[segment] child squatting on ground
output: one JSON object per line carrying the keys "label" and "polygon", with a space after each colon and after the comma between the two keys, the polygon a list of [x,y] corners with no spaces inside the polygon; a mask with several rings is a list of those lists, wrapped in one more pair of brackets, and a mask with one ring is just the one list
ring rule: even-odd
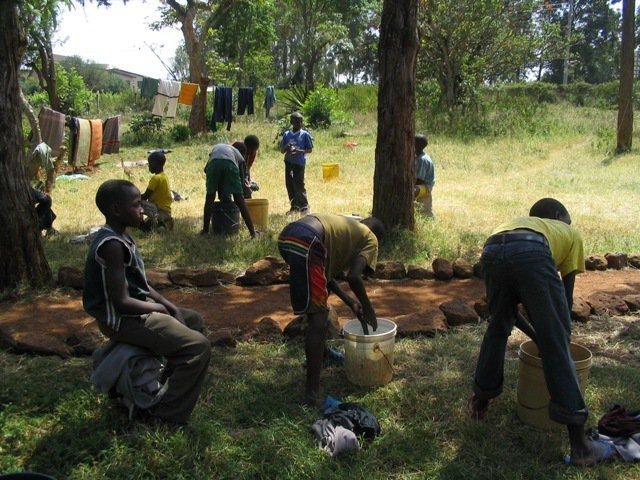
{"label": "child squatting on ground", "polygon": [[[361,222],[344,216],[325,214],[306,215],[284,227],[278,239],[278,247],[281,255],[290,267],[290,296],[294,314],[306,314],[308,323],[305,335],[305,350],[307,363],[305,402],[314,405],[319,401],[320,377],[329,325],[328,290],[334,292],[354,313],[364,325],[369,324],[376,330],[377,318],[363,285],[362,274],[366,271],[374,271],[377,262],[378,244],[384,235],[384,225],[377,219],[371,216]],[[340,287],[335,277],[348,270],[347,279],[350,287],[356,298],[351,297]]]}
{"label": "child squatting on ground", "polygon": [[244,151],[242,152],[233,146],[225,144],[215,144],[204,169],[206,176],[206,195],[204,207],[202,234],[208,234],[213,212],[213,207],[217,191],[221,201],[229,201],[227,196],[232,196],[234,202],[237,206],[252,238],[256,236],[254,226],[244,199],[244,178],[241,172],[241,166],[246,163],[242,153],[246,151],[244,143],[240,142],[235,144]]}
{"label": "child squatting on ground", "polygon": [[148,411],[152,419],[176,426],[185,425],[196,403],[208,368],[211,351],[210,343],[202,332],[204,325],[202,317],[195,311],[177,307],[151,287],[146,280],[143,261],[134,240],[126,231],[128,227],[137,228],[142,220],[143,211],[140,192],[136,186],[125,180],[108,180],[99,187],[96,196],[96,204],[106,219],[106,224],[96,234],[90,246],[85,264],[83,302],[84,310],[96,319],[101,332],[113,341],[126,343],[144,348],[166,359],[165,372],[169,372],[168,388],[161,400]]}
{"label": "child squatting on ground", "polygon": [[313,152],[313,140],[310,134],[306,130],[302,129],[303,117],[300,112],[295,112],[290,115],[291,129],[284,133],[280,143],[280,147],[281,153],[284,153],[285,171],[285,182],[290,204],[290,208],[289,213],[299,212],[304,214],[308,213],[310,208],[308,202],[304,179],[306,162],[307,160],[306,155]]}
{"label": "child squatting on ground", "polygon": [[416,164],[416,184],[414,195],[416,202],[418,202],[420,211],[427,217],[433,217],[432,202],[432,193],[435,180],[435,170],[433,160],[424,150],[428,144],[428,140],[425,135],[417,134],[415,138]]}
{"label": "child squatting on ground", "polygon": [[140,223],[140,229],[144,231],[150,231],[155,230],[160,227],[164,227],[170,231],[173,227],[173,219],[171,215],[171,207],[173,200],[172,193],[167,175],[164,171],[164,167],[166,162],[166,156],[162,150],[155,150],[150,153],[148,157],[148,169],[153,175],[149,181],[147,188],[141,197],[143,201],[143,210],[146,218]]}
{"label": "child squatting on ground", "polygon": [[570,351],[571,320],[570,315],[576,273],[584,271],[583,243],[579,232],[572,227],[569,213],[559,201],[545,197],[533,205],[528,216],[516,218],[497,227],[485,243],[481,258],[491,319],[483,339],[473,380],[473,395],[469,402],[470,415],[476,419],[483,419],[488,409],[490,401],[502,392],[504,362],[506,343],[517,318],[518,302],[523,304],[535,333],[535,340],[540,352],[545,380],[550,394],[549,418],[567,426],[571,451],[569,462],[574,465],[591,465],[611,457],[611,447],[600,442],[588,440],[585,435],[584,427],[588,414]]}

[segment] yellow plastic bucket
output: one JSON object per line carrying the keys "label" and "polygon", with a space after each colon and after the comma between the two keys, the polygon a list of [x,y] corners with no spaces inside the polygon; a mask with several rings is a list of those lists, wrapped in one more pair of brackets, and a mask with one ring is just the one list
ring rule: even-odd
{"label": "yellow plastic bucket", "polygon": [[429,196],[429,191],[426,186],[427,185],[420,185],[416,185],[417,195],[416,193],[415,200],[421,200]]}
{"label": "yellow plastic bucket", "polygon": [[268,199],[252,199],[245,199],[246,204],[255,229],[260,230],[266,230],[268,226],[268,206],[269,204]]}
{"label": "yellow plastic bucket", "polygon": [[397,328],[396,324],[390,320],[378,317],[378,326],[375,333],[369,325],[369,335],[364,334],[361,323],[358,319],[351,320],[345,324],[343,328],[345,356],[345,369],[347,378],[351,383],[361,386],[372,386],[383,385],[391,381],[393,374],[393,353]]}
{"label": "yellow plastic bucket", "polygon": [[[519,375],[517,393],[517,415],[523,423],[541,429],[554,429],[564,426],[548,418],[548,406],[550,398],[544,377],[541,360],[537,346],[533,341],[529,340],[521,344],[518,354],[519,360]],[[588,348],[578,344],[570,343],[570,352],[576,368],[581,392],[584,395],[588,381],[588,377],[592,361],[592,354]]]}
{"label": "yellow plastic bucket", "polygon": [[339,164],[335,163],[323,163],[322,166],[323,180],[327,181],[336,178],[338,178],[339,174]]}

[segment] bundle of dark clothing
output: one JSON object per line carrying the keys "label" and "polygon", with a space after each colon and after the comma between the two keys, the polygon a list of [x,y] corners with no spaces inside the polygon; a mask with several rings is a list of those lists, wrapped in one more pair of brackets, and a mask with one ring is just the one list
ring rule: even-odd
{"label": "bundle of dark clothing", "polygon": [[316,421],[312,426],[312,430],[318,441],[319,447],[329,452],[333,458],[345,453],[360,450],[359,438],[369,441],[380,435],[381,431],[379,424],[375,416],[366,409],[354,403],[343,402],[324,410],[323,418]]}
{"label": "bundle of dark clothing", "polygon": [[625,462],[633,462],[640,461],[640,410],[628,410],[624,405],[614,404],[609,411],[602,416],[598,423],[598,430],[591,435],[593,439],[602,441],[611,445]]}

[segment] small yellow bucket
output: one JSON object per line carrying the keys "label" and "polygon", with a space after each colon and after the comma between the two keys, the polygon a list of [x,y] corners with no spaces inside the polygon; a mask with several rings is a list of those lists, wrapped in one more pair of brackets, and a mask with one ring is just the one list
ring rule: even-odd
{"label": "small yellow bucket", "polygon": [[327,181],[336,178],[338,178],[339,174],[339,163],[323,163],[322,166],[323,180]]}
{"label": "small yellow bucket", "polygon": [[421,200],[428,197],[429,195],[429,191],[426,186],[427,185],[419,184],[421,185],[416,185],[415,191],[416,190],[415,200]]}
{"label": "small yellow bucket", "polygon": [[[521,344],[518,354],[519,360],[519,375],[517,391],[517,415],[523,423],[541,429],[554,429],[563,426],[548,417],[548,406],[550,399],[542,368],[542,363],[537,346],[533,341],[529,340]],[[570,352],[576,368],[580,389],[583,395],[585,391],[592,361],[592,352],[585,347],[575,343],[570,343]]]}
{"label": "small yellow bucket", "polygon": [[268,227],[268,206],[269,204],[268,199],[252,199],[245,199],[246,204],[251,218],[254,225],[255,229],[260,230],[266,230]]}
{"label": "small yellow bucket", "polygon": [[393,355],[397,326],[393,321],[382,318],[377,318],[378,328],[374,333],[369,326],[370,334],[365,336],[362,325],[358,319],[351,320],[345,324],[343,328],[345,355],[345,370],[347,378],[351,383],[360,386],[374,386],[383,385],[390,382],[393,376]]}

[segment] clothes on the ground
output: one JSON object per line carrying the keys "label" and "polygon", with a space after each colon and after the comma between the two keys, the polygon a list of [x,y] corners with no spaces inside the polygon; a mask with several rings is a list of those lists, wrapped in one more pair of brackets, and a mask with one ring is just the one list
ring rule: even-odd
{"label": "clothes on the ground", "polygon": [[101,119],[93,119],[89,120],[91,127],[91,141],[88,164],[91,166],[94,165],[96,160],[101,156],[102,148],[102,137],[103,127]]}
{"label": "clothes on the ground", "polygon": [[230,131],[233,114],[232,109],[232,88],[230,87],[216,86],[214,96],[213,112],[210,123],[210,130],[215,131],[217,130],[216,122],[227,122],[227,131]]}
{"label": "clothes on the ground", "polygon": [[313,149],[313,138],[306,130],[301,129],[296,132],[289,130],[284,133],[280,143],[281,148],[288,146],[292,146],[299,150],[300,152],[292,153],[287,150],[284,155],[284,161],[288,163],[305,166],[307,159],[305,150]]}
{"label": "clothes on the ground", "polygon": [[611,437],[628,437],[636,434],[640,434],[640,411],[636,410],[629,410],[623,405],[614,404],[598,421],[598,432]]}
{"label": "clothes on the ground", "polygon": [[322,236],[308,225],[300,222],[290,222],[282,231],[278,239],[278,246],[280,254],[290,268],[290,299],[295,314],[310,313],[327,310],[327,301],[328,297],[327,280],[325,273],[325,264],[327,252],[322,240]]}
{"label": "clothes on the ground", "polygon": [[[53,156],[55,157],[59,155],[60,146],[64,144],[65,122],[65,115],[61,113],[46,107],[42,107],[39,113],[38,120],[40,126],[42,141],[51,147]],[[35,147],[35,138],[32,146]]]}
{"label": "clothes on the ground", "polygon": [[182,82],[180,88],[178,99],[178,104],[189,105],[193,105],[194,100],[196,96],[198,88],[198,84]]}
{"label": "clothes on the ground", "polygon": [[173,220],[170,213],[158,208],[158,206],[151,202],[142,200],[143,215],[146,218],[140,223],[139,228],[143,231],[152,231],[156,230],[160,227],[164,227],[170,231],[173,227]]}
{"label": "clothes on the ground", "polygon": [[99,324],[107,326],[114,331],[118,331],[122,323],[122,317],[116,309],[105,286],[104,275],[107,266],[100,254],[100,247],[108,241],[116,240],[122,244],[126,250],[124,269],[127,289],[130,297],[140,300],[145,301],[149,294],[149,287],[146,279],[142,257],[138,251],[135,241],[128,233],[118,234],[109,225],[104,225],[97,233],[93,239],[87,255],[84,274],[83,305],[86,312],[95,318]]}
{"label": "clothes on the ground", "polygon": [[56,217],[55,213],[52,210],[52,200],[49,195],[35,188],[31,187],[31,194],[32,200],[35,205],[36,214],[38,219],[38,228],[40,231],[52,228],[52,224]]}
{"label": "clothes on the ground", "polygon": [[159,81],[158,79],[149,78],[147,77],[143,77],[142,82],[140,88],[142,97],[151,99],[155,97],[158,93]]}
{"label": "clothes on the ground", "polygon": [[265,97],[263,107],[265,110],[265,116],[269,118],[271,108],[273,107],[276,101],[275,89],[274,86],[267,86],[265,90]]}
{"label": "clothes on the ground", "polygon": [[240,87],[238,90],[238,102],[237,115],[244,115],[245,111],[249,115],[254,115],[254,89],[251,87]]}
{"label": "clothes on the ground", "polygon": [[102,144],[102,154],[115,154],[119,153],[120,139],[120,124],[121,116],[117,115],[106,119],[103,123]]}
{"label": "clothes on the ground", "polygon": [[473,383],[474,395],[480,400],[490,400],[502,392],[505,350],[507,341],[515,323],[518,303],[522,303],[536,332],[545,380],[550,394],[549,417],[559,423],[571,425],[583,425],[589,415],[580,390],[578,378],[570,352],[571,318],[563,283],[557,273],[562,266],[563,276],[572,272],[584,271],[582,242],[580,235],[574,228],[560,221],[531,217],[517,219],[500,226],[495,232],[506,232],[513,229],[525,228],[535,230],[528,233],[497,233],[487,238],[481,258],[491,319],[484,336],[477,362]]}
{"label": "clothes on the ground", "polygon": [[155,98],[152,114],[155,115],[170,118],[175,117],[177,108],[178,98],[180,87],[180,82],[169,80],[160,80],[157,94]]}
{"label": "clothes on the ground", "polygon": [[228,195],[237,194],[243,194],[243,183],[241,178],[239,165],[245,162],[242,154],[236,149],[230,145],[224,144],[217,144],[213,148],[208,161],[204,169],[206,176],[206,191],[208,195],[213,195],[217,192]]}
{"label": "clothes on the ground", "polygon": [[324,214],[313,214],[320,222],[324,229],[324,244],[327,250],[326,273],[328,281],[344,272],[352,263],[354,256],[360,255],[364,257],[371,272],[376,270],[378,251],[378,241],[376,236],[368,227],[357,220],[340,215]]}
{"label": "clothes on the ground", "polygon": [[163,171],[155,174],[150,178],[147,188],[151,193],[148,199],[149,201],[157,206],[159,210],[166,212],[170,215],[173,198],[167,174]]}
{"label": "clothes on the ground", "polygon": [[120,397],[123,404],[128,410],[130,421],[133,417],[135,408],[148,409],[157,404],[165,393],[168,387],[168,381],[161,379],[164,368],[161,358],[148,350],[129,344],[110,341],[93,352],[91,381],[100,392],[111,394],[115,390]]}
{"label": "clothes on the ground", "polygon": [[285,184],[289,200],[291,206],[291,210],[296,210],[298,211],[309,208],[304,178],[305,176],[305,166],[287,162],[285,162]]}
{"label": "clothes on the ground", "polygon": [[357,436],[350,430],[341,426],[334,425],[330,420],[324,419],[318,419],[312,426],[312,430],[318,443],[319,448],[326,451],[334,458],[342,454],[358,451],[360,447]]}

